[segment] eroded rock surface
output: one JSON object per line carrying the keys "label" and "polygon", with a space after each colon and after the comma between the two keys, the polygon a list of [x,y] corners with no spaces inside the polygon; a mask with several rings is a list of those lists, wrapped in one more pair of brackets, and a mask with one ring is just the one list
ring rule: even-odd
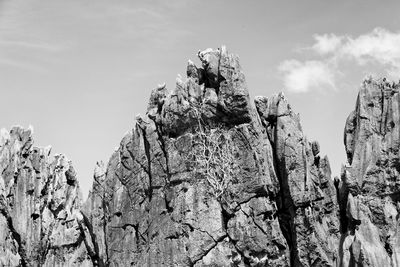
{"label": "eroded rock surface", "polygon": [[[188,65],[187,78],[178,78],[176,88],[170,92],[163,84],[153,90],[146,116],[137,118],[135,127],[124,138],[108,164],[104,180],[96,180],[90,203],[99,212],[97,216],[91,215],[93,221],[99,221],[104,217],[105,241],[106,250],[100,256],[111,266],[123,266],[129,264],[136,266],[232,266],[265,265],[288,266],[290,261],[289,248],[280,228],[276,201],[280,186],[274,168],[272,150],[266,132],[260,123],[254,107],[251,103],[245,81],[237,56],[229,54],[224,47],[218,50],[209,50],[199,53],[203,67],[196,67],[192,61]],[[235,155],[232,163],[240,167],[237,177],[233,177],[222,195],[216,197],[215,190],[202,172],[196,171],[196,163],[191,152],[196,149],[200,129],[209,132],[218,126],[232,142]],[[98,203],[104,203],[106,207],[101,207]],[[97,195],[103,195],[97,201]]]}
{"label": "eroded rock surface", "polygon": [[340,186],[340,197],[343,233],[341,240],[340,250],[343,266],[400,266],[399,252],[400,246],[399,225],[400,167],[400,158],[399,154],[400,142],[399,85],[382,80],[367,79],[363,82],[360,89],[355,109],[348,117],[345,128],[344,139],[348,161],[342,172],[342,182]]}
{"label": "eroded rock surface", "polygon": [[50,158],[50,147],[42,148],[33,146],[32,129],[26,130],[20,127],[14,127],[8,132],[2,129],[0,143],[0,247],[0,266],[91,266],[96,260],[90,233],[81,212],[81,199],[79,187],[75,171],[70,161],[63,155],[56,155]]}
{"label": "eroded rock surface", "polygon": [[[110,266],[134,265],[141,266],[334,266],[338,261],[339,230],[338,205],[327,158],[320,158],[318,142],[309,143],[304,137],[298,116],[293,113],[281,94],[270,99],[257,98],[255,106],[250,100],[244,76],[237,56],[230,53],[223,47],[217,50],[208,49],[198,53],[202,66],[198,67],[189,60],[186,78],[178,77],[175,90],[168,90],[164,83],[152,91],[146,116],[137,116],[135,127],[126,134],[102,175],[95,175],[94,188],[88,201],[90,206],[87,217],[102,230],[98,234],[100,258]],[[199,146],[202,134],[211,136],[216,132],[223,132],[223,140],[231,140],[232,166],[240,166],[233,177],[218,173],[229,181],[220,194],[216,194],[216,188],[193,157]]]}
{"label": "eroded rock surface", "polygon": [[327,157],[322,158],[319,154],[319,142],[309,142],[303,134],[300,123],[299,115],[293,112],[284,95],[281,93],[270,98],[262,97],[257,97],[255,101],[262,123],[266,130],[273,149],[275,162],[275,169],[280,182],[280,197],[277,202],[280,211],[282,231],[291,247],[291,266],[335,266],[338,259],[339,224],[338,213],[338,206],[336,198],[336,192],[332,183],[330,166]]}

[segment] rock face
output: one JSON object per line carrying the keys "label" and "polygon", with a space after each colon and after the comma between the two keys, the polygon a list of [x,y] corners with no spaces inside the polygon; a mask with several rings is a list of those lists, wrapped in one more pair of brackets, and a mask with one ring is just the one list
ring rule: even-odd
{"label": "rock face", "polygon": [[192,61],[188,62],[186,78],[178,77],[173,91],[162,84],[152,90],[146,116],[137,116],[133,129],[126,134],[107,164],[97,162],[92,189],[86,202],[82,203],[75,171],[70,161],[63,155],[50,156],[50,149],[33,147],[32,131],[15,126],[10,132],[2,131],[0,141],[0,266],[7,266],[400,266],[398,223],[399,195],[398,191],[400,127],[398,88],[383,81],[368,80],[363,83],[355,109],[346,122],[344,140],[348,161],[340,178],[332,179],[328,157],[321,157],[319,142],[307,140],[302,130],[298,114],[293,111],[282,93],[269,97],[257,97],[251,102],[238,57],[223,47],[217,50],[209,49],[197,53],[202,66],[198,67]]}
{"label": "rock face", "polygon": [[[97,214],[89,215],[94,222],[102,221],[105,249],[100,257],[111,266],[124,266],[130,264],[136,266],[196,266],[265,265],[288,266],[290,259],[289,247],[280,228],[276,201],[280,186],[274,168],[272,150],[265,130],[258,119],[255,109],[250,102],[245,80],[237,58],[224,49],[202,52],[203,68],[198,68],[189,62],[187,79],[177,78],[177,88],[170,93],[163,85],[152,92],[147,114],[144,118],[138,117],[134,129],[124,137],[119,148],[112,157],[107,167],[104,178],[97,180],[89,201]],[[202,132],[207,136],[218,127],[226,139],[232,140],[231,150],[234,155],[229,163],[240,167],[233,177],[228,178],[225,173],[214,177],[216,183],[211,184],[203,172],[199,171],[192,152],[201,149],[198,144]],[[230,180],[217,196],[216,191],[223,175]],[[193,75],[193,71],[203,75],[202,80]]]}
{"label": "rock face", "polygon": [[25,130],[20,127],[14,127],[9,132],[2,130],[0,141],[0,230],[0,266],[91,266],[96,261],[94,248],[89,230],[85,222],[84,217],[80,211],[81,201],[79,187],[75,171],[69,160],[63,155],[50,156],[50,147],[45,148],[33,147],[32,129]]}
{"label": "rock face", "polygon": [[[187,78],[178,77],[176,87],[171,92],[162,84],[152,91],[146,116],[138,116],[135,127],[124,137],[119,148],[113,155],[105,170],[97,172],[92,192],[88,200],[87,216],[91,222],[97,239],[101,261],[110,266],[270,266],[334,266],[338,263],[339,233],[339,211],[328,160],[320,157],[318,143],[308,141],[303,134],[298,116],[292,110],[281,93],[269,99],[258,97],[254,106],[250,100],[244,76],[237,57],[223,48],[216,50],[208,49],[198,54],[203,66],[197,67],[192,61],[188,63]],[[217,153],[212,144],[216,133],[221,143],[229,142],[229,152]],[[213,150],[216,158],[203,156]],[[222,167],[227,163],[230,167],[231,173]],[[228,153],[233,157],[223,157]]]}
{"label": "rock face", "polygon": [[277,202],[281,218],[280,223],[291,250],[291,260],[292,266],[334,266],[338,258],[337,252],[339,236],[339,228],[338,207],[335,190],[331,178],[331,171],[327,157],[321,158],[319,154],[319,145],[316,141],[310,143],[302,133],[299,116],[292,111],[283,94],[281,93],[269,99],[262,97],[256,98],[256,106],[271,143],[275,158],[275,170],[280,180],[280,197]]}
{"label": "rock face", "polygon": [[340,251],[343,266],[400,266],[400,237],[399,233],[400,191],[400,182],[399,178],[400,166],[400,157],[399,153],[400,141],[399,85],[389,83],[384,80],[374,80],[370,79],[364,81],[360,89],[355,109],[348,117],[345,128],[344,139],[348,161],[347,165],[343,167],[339,196],[341,205],[342,227],[343,234],[341,240]]}

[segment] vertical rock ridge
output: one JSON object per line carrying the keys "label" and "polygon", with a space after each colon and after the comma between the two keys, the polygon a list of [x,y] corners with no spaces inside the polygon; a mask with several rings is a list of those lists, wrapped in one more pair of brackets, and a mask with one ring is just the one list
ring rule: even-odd
{"label": "vertical rock ridge", "polygon": [[291,249],[291,266],[335,266],[338,259],[337,251],[339,239],[339,221],[337,216],[338,204],[336,200],[336,194],[331,177],[331,173],[328,159],[319,157],[319,144],[315,142],[308,142],[302,131],[299,116],[293,112],[284,95],[280,93],[269,98],[263,97],[256,97],[255,101],[257,110],[263,124],[270,137],[271,146],[274,152],[275,162],[275,169],[280,181],[280,198],[278,202],[278,208],[281,228]]}
{"label": "vertical rock ridge", "polygon": [[342,227],[342,240],[340,249],[342,253],[342,266],[398,266],[398,233],[399,191],[398,187],[399,167],[399,126],[400,122],[399,109],[399,85],[395,83],[390,83],[384,79],[375,80],[370,78],[363,81],[358,96],[355,109],[348,117],[345,128],[344,141],[348,158],[348,164],[342,168],[342,180],[340,184],[340,190],[339,197],[341,201]]}
{"label": "vertical rock ridge", "polygon": [[0,205],[1,213],[0,218],[2,233],[1,237],[0,264],[6,266],[53,266],[59,264],[67,264],[71,266],[94,265],[88,255],[91,250],[92,243],[89,236],[86,236],[87,227],[82,220],[81,207],[81,197],[75,171],[70,161],[63,155],[50,156],[51,147],[43,148],[33,146],[32,128],[26,130],[18,126],[12,128],[8,133],[5,129],[1,131],[0,152],[0,169],[1,176]]}

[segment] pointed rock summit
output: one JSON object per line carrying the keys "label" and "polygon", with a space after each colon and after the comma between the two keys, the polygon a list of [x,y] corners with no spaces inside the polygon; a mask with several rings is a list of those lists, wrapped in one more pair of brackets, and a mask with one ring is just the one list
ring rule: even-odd
{"label": "pointed rock summit", "polygon": [[99,257],[110,266],[130,265],[138,266],[335,266],[338,260],[340,229],[338,213],[339,209],[327,158],[320,158],[318,142],[308,142],[302,131],[298,115],[294,114],[282,93],[271,98],[257,98],[255,104],[251,103],[244,75],[241,69],[238,58],[223,47],[217,50],[207,49],[198,53],[202,66],[196,66],[192,61],[188,62],[186,78],[178,77],[176,87],[170,90],[165,87],[157,87],[152,91],[148,108],[145,128],[137,119],[135,127],[123,138],[119,150],[114,153],[108,165],[105,178],[97,190],[103,190],[103,200],[88,200],[105,213],[92,219],[100,221],[103,217],[104,245],[108,250]]}
{"label": "pointed rock summit", "polygon": [[340,185],[340,194],[342,229],[343,234],[340,248],[341,264],[345,266],[400,266],[400,237],[399,233],[400,191],[400,157],[399,153],[400,145],[400,97],[399,93],[400,85],[386,81],[386,79],[376,80],[369,78],[364,81],[361,86],[354,111],[348,117],[344,132],[344,140],[348,161],[342,170],[342,181]]}

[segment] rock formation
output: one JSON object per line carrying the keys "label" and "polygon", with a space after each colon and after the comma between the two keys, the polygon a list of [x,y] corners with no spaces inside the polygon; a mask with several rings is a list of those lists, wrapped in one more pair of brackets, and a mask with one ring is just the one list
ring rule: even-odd
{"label": "rock formation", "polygon": [[0,234],[0,266],[92,266],[96,261],[96,254],[88,226],[85,222],[85,218],[81,212],[81,197],[75,171],[70,161],[63,155],[57,155],[50,157],[50,147],[43,148],[33,147],[32,129],[25,130],[20,127],[14,127],[9,132],[2,130],[0,140]]}
{"label": "rock formation", "polygon": [[341,178],[332,179],[328,158],[321,156],[319,142],[307,140],[302,130],[299,115],[293,111],[282,93],[269,97],[257,97],[251,102],[238,57],[222,47],[216,50],[210,49],[198,52],[202,67],[198,67],[192,61],[188,62],[186,78],[178,77],[173,91],[162,84],[152,91],[146,115],[137,117],[133,129],[126,134],[107,164],[97,162],[92,189],[85,203],[81,199],[76,174],[70,161],[63,155],[50,156],[50,149],[33,147],[32,131],[16,127],[9,132],[2,132],[0,142],[0,265],[5,266],[398,266],[398,219],[397,188],[399,173],[399,90],[385,81],[366,80],[361,88],[355,111],[351,113],[346,123],[344,140],[348,160]]}
{"label": "rock formation", "polygon": [[338,207],[335,190],[331,178],[330,166],[327,157],[321,158],[319,154],[319,145],[316,141],[310,143],[302,133],[299,116],[292,111],[283,94],[281,93],[269,99],[262,97],[256,98],[256,106],[271,143],[274,154],[275,164],[275,170],[280,182],[280,193],[277,202],[281,217],[280,223],[291,250],[291,260],[292,266],[334,266],[338,259],[337,251],[339,236],[339,228]]}
{"label": "rock formation", "polygon": [[399,151],[400,139],[399,86],[390,84],[384,80],[369,80],[363,82],[360,89],[355,109],[349,116],[346,122],[344,140],[348,162],[342,169],[342,181],[340,185],[339,197],[341,205],[341,215],[343,235],[340,244],[340,255],[343,266],[400,266],[400,252],[399,217],[400,207],[399,203],[400,183],[399,175],[400,169],[400,158]]}
{"label": "rock formation", "polygon": [[[320,158],[318,143],[308,141],[303,134],[298,117],[290,108],[281,93],[269,99],[260,97],[256,99],[256,105],[251,103],[246,84],[237,56],[230,53],[223,47],[217,50],[208,49],[198,54],[203,67],[196,67],[192,61],[188,63],[187,78],[178,77],[175,90],[170,91],[164,86],[160,86],[152,91],[146,116],[137,120],[134,129],[124,137],[119,148],[113,155],[105,171],[95,177],[94,188],[88,201],[92,214],[86,214],[98,230],[96,235],[101,242],[100,259],[112,267],[130,264],[136,266],[287,266],[334,266],[338,260],[339,228],[338,205],[327,158]],[[226,158],[217,158],[221,164],[207,164],[215,172],[214,176],[199,165],[200,160],[197,151],[205,146],[211,151],[215,132],[221,132],[222,140],[230,140],[231,166],[239,166],[238,171],[229,173],[216,165],[228,164]]]}

